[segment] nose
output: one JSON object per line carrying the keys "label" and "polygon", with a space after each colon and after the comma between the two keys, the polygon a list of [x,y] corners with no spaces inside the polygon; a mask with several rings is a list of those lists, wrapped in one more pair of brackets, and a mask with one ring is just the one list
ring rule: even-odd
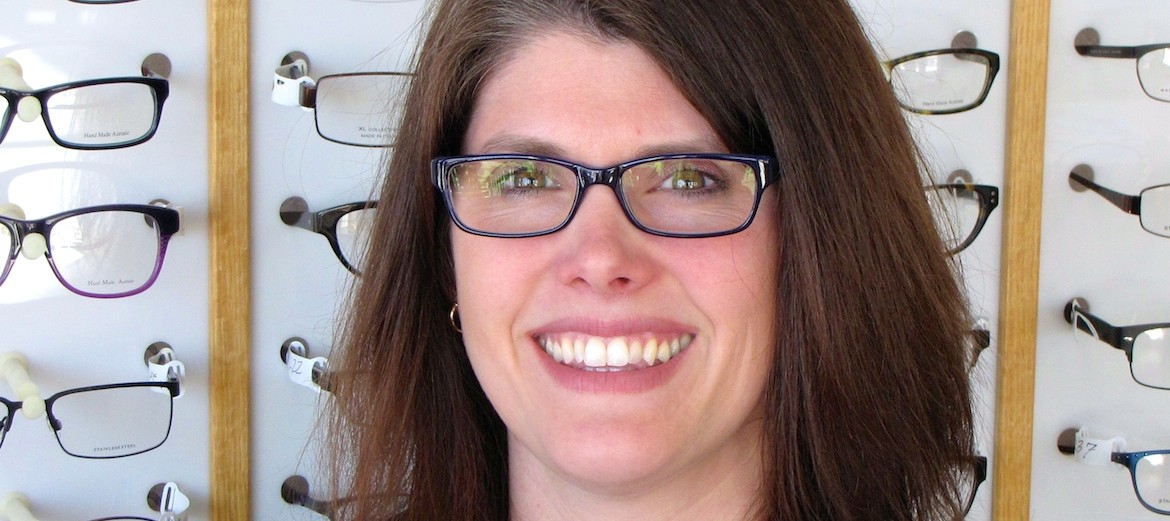
{"label": "nose", "polygon": [[568,285],[608,295],[620,294],[633,291],[649,282],[653,275],[651,256],[645,254],[649,235],[637,229],[625,215],[614,191],[604,186],[593,186],[586,189],[579,207],[571,222],[555,234],[563,247],[557,270],[558,279]]}

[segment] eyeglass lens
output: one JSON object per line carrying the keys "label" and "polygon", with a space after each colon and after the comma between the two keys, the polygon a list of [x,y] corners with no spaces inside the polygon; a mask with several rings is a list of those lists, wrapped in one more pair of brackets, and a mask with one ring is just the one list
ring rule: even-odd
{"label": "eyeglass lens", "polygon": [[[42,113],[46,119],[45,124],[54,138],[60,145],[84,148],[115,148],[139,142],[150,136],[157,126],[158,102],[154,89],[148,84],[127,81],[85,84],[55,92],[46,97]],[[0,104],[6,113],[17,108],[5,98]]]}
{"label": "eyeglass lens", "polygon": [[929,55],[897,63],[890,72],[890,80],[899,101],[905,108],[918,112],[949,112],[972,108],[980,102],[986,90],[991,69],[988,59],[978,54],[954,52]]}
{"label": "eyeglass lens", "polygon": [[1160,48],[1145,53],[1137,58],[1137,74],[1144,91],[1152,98],[1163,101],[1170,101],[1170,48]]}
{"label": "eyeglass lens", "polygon": [[[665,233],[692,234],[717,233],[741,227],[753,213],[758,191],[758,176],[752,165],[734,160],[710,158],[670,158],[634,164],[622,174],[619,197],[632,218],[644,228]],[[558,228],[569,218],[579,197],[578,175],[572,167],[547,161],[528,159],[482,159],[452,165],[448,174],[454,214],[467,227],[487,233],[506,234],[536,233]]]}
{"label": "eyeglass lens", "polygon": [[[161,257],[160,225],[150,215],[129,211],[113,210],[91,212],[67,217],[53,224],[46,239],[52,268],[62,283],[73,292],[103,296],[122,294],[149,286],[154,280]],[[0,243],[9,243],[8,261],[11,266],[19,246],[11,228],[0,226]],[[35,233],[25,237],[26,245]]]}
{"label": "eyeglass lens", "polygon": [[393,146],[394,132],[401,110],[401,99],[409,76],[404,74],[387,74],[377,73],[327,76],[319,79],[317,83],[315,115],[318,133],[324,138],[341,143],[360,146],[379,147]]}
{"label": "eyeglass lens", "polygon": [[1170,388],[1170,328],[1156,328],[1146,330],[1135,336],[1132,344],[1131,369],[1134,380],[1148,386],[1160,388]]}
{"label": "eyeglass lens", "polygon": [[[141,453],[159,447],[168,437],[172,419],[173,403],[169,388],[159,384],[145,383],[141,385],[123,385],[99,386],[63,391],[46,400],[46,416],[61,448],[70,455],[83,458],[117,458]],[[0,447],[11,424],[13,411],[3,407],[0,422]]]}
{"label": "eyeglass lens", "polygon": [[357,269],[364,259],[365,255],[366,236],[364,235],[372,225],[375,212],[374,208],[365,208],[352,211],[341,216],[337,223],[336,230],[336,235],[338,247],[345,262]]}
{"label": "eyeglass lens", "polygon": [[982,207],[981,194],[962,185],[940,185],[929,187],[926,191],[928,203],[934,217],[936,226],[942,236],[944,244],[948,251],[955,252],[970,239],[977,227],[982,215]]}
{"label": "eyeglass lens", "polygon": [[1141,192],[1141,209],[1139,218],[1144,229],[1156,235],[1164,237],[1170,237],[1170,185],[1161,185],[1148,188]]}
{"label": "eyeglass lens", "polygon": [[167,388],[159,386],[130,386],[101,388],[59,394],[51,406],[56,435],[61,446],[70,455],[86,458],[113,458],[141,453],[160,446],[168,437],[172,418],[172,398]]}
{"label": "eyeglass lens", "polygon": [[1156,453],[1143,456],[1133,465],[1133,480],[1136,493],[1144,504],[1161,513],[1170,513],[1170,482],[1170,467],[1167,454]]}

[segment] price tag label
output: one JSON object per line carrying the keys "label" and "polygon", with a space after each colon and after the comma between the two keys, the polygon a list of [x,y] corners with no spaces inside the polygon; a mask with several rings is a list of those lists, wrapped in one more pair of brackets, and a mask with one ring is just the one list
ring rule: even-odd
{"label": "price tag label", "polygon": [[1075,440],[1075,450],[1074,455],[1078,461],[1092,465],[1106,465],[1111,462],[1111,458],[1116,446],[1120,444],[1124,444],[1124,440],[1120,438],[1103,439],[1091,438],[1083,428],[1077,432]]}

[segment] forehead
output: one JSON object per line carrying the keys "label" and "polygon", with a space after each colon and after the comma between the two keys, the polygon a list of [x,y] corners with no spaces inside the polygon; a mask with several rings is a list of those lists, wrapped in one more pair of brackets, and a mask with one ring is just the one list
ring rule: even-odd
{"label": "forehead", "polygon": [[[637,150],[647,148],[658,150],[676,143],[686,143],[690,149],[677,151],[725,151],[711,126],[679,90],[655,60],[638,46],[626,41],[605,40],[567,32],[537,35],[518,45],[484,81],[474,105],[464,144],[464,153],[511,152],[539,153],[580,160],[603,156],[605,161],[619,162],[636,156]],[[516,143],[541,143],[551,150],[517,150]]]}

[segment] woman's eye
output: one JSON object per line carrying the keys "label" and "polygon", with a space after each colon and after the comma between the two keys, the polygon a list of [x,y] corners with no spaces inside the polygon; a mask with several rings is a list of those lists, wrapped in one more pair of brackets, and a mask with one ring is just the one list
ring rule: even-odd
{"label": "woman's eye", "polygon": [[497,171],[494,184],[500,190],[552,188],[556,186],[555,181],[544,171],[536,166],[526,165],[515,165],[504,167]]}
{"label": "woman's eye", "polygon": [[671,190],[699,190],[704,188],[712,181],[700,171],[689,169],[685,169],[674,172],[665,178],[660,188]]}

